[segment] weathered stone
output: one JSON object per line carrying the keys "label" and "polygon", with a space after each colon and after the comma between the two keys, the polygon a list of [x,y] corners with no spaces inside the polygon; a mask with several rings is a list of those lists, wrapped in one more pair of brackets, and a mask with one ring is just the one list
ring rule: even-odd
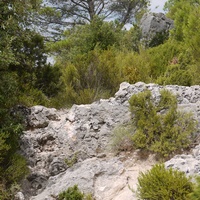
{"label": "weathered stone", "polygon": [[[143,91],[147,89],[151,91],[155,103],[159,101],[160,97],[160,90],[167,89],[177,96],[178,104],[178,109],[193,113],[198,122],[200,122],[200,86],[187,87],[174,85],[161,86],[156,84],[146,84],[142,82],[131,84],[125,82],[120,85],[119,91],[113,97],[107,100],[102,99],[89,105],[75,105],[70,109],[59,110],[46,108],[42,106],[36,106],[31,108],[31,112],[28,116],[29,121],[29,125],[32,129],[25,131],[21,139],[21,152],[27,159],[31,173],[25,182],[24,191],[25,199],[43,200],[45,199],[50,200],[60,192],[77,183],[80,189],[86,192],[91,192],[97,200],[102,199],[106,200],[115,199],[115,200],[136,199],[128,188],[126,176],[130,176],[132,181],[137,180],[130,175],[128,171],[127,165],[133,167],[131,164],[137,163],[135,158],[123,158],[111,155],[110,150],[111,137],[116,126],[129,122],[131,118],[128,101],[132,95]],[[165,166],[177,168],[189,174],[198,174],[200,171],[200,148],[196,147],[193,154],[189,155],[180,155],[167,162]],[[69,166],[65,163],[65,159],[71,160],[73,166]],[[72,161],[76,155],[76,162]]]}
{"label": "weathered stone", "polygon": [[51,176],[54,176],[60,173],[65,171],[67,168],[67,166],[65,162],[64,163],[64,159],[62,159],[55,157],[51,163],[50,162],[49,168],[49,172]]}
{"label": "weathered stone", "polygon": [[17,192],[17,193],[14,198],[14,200],[25,200],[25,198],[22,192]]}
{"label": "weathered stone", "polygon": [[45,108],[47,107],[41,106],[35,106],[31,108],[31,112],[29,116],[28,117],[28,126],[31,128],[43,128],[48,126],[49,122],[49,120],[54,120],[54,121],[58,120],[58,116],[55,114],[56,110],[56,109],[53,108],[49,109]]}
{"label": "weathered stone", "polygon": [[[173,28],[173,20],[172,20],[168,18],[162,13],[147,13],[143,15],[143,16],[140,23],[140,27],[142,31],[142,37],[146,44],[148,46],[156,36],[160,36],[165,34],[167,35],[169,34],[169,30]],[[159,38],[157,38],[157,39],[158,44],[163,41],[159,41]]]}

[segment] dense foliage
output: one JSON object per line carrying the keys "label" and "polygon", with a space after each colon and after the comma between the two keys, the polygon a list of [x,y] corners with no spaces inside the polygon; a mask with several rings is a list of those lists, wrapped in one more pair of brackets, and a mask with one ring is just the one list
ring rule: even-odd
{"label": "dense foliage", "polygon": [[[37,1],[21,1],[9,0],[0,2],[0,78],[0,155],[0,199],[13,199],[13,194],[10,190],[13,184],[17,184],[28,172],[25,159],[17,153],[19,146],[19,138],[22,133],[23,128],[22,123],[22,116],[17,114],[13,115],[12,110],[15,105],[20,104],[28,105],[41,104],[47,105],[47,94],[46,90],[53,87],[48,86],[53,82],[49,76],[48,83],[38,78],[39,74],[43,73],[42,69],[48,69],[48,72],[52,71],[52,68],[47,68],[46,63],[45,49],[43,37],[34,31],[29,29],[31,17],[34,10],[36,10],[38,5]],[[56,76],[56,72],[52,76]],[[45,90],[43,91],[44,86],[45,86]]]}
{"label": "dense foliage", "polygon": [[140,173],[139,177],[138,178],[138,196],[140,200],[169,200],[173,199],[180,200],[189,200],[188,194],[192,192],[193,190],[193,184],[190,179],[186,177],[185,173],[171,168],[165,170],[165,166],[157,164],[153,166],[153,168],[145,173]]}
{"label": "dense foliage", "polygon": [[192,200],[199,200],[200,198],[200,176],[197,176],[196,179],[196,183],[193,190],[189,195],[189,199]]}
{"label": "dense foliage", "polygon": [[182,151],[190,147],[195,139],[195,135],[194,134],[197,128],[197,122],[193,118],[192,114],[177,110],[177,98],[171,93],[167,90],[160,90],[160,99],[156,101],[149,90],[145,90],[145,91],[135,94],[130,98],[129,102],[130,106],[130,110],[132,114],[132,119],[128,124],[122,125],[118,127],[113,131],[113,135],[111,144],[112,148],[116,153],[120,153],[122,151],[129,151],[135,149],[140,149],[141,155],[145,152],[146,153],[150,153],[152,152],[156,154],[158,159],[166,159],[173,155]]}

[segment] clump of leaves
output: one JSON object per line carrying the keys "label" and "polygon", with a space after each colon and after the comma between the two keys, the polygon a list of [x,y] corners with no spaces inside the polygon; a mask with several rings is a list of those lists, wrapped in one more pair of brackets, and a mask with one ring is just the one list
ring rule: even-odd
{"label": "clump of leaves", "polygon": [[58,200],[93,200],[93,199],[92,195],[88,194],[84,194],[84,193],[80,191],[77,185],[72,186],[74,187],[70,187],[65,191],[60,193],[58,197]]}
{"label": "clump of leaves", "polygon": [[133,123],[136,128],[135,134],[133,136],[133,141],[136,148],[148,150],[157,154],[157,155],[165,158],[180,150],[188,148],[190,146],[192,139],[191,135],[195,132],[196,128],[196,121],[193,119],[191,114],[183,112],[177,110],[177,100],[175,96],[165,89],[161,91],[160,101],[154,104],[152,95],[150,91],[146,90],[146,91],[134,95],[130,98],[129,102],[131,111],[133,115]]}
{"label": "clump of leaves", "polygon": [[166,169],[164,165],[165,164],[158,164],[154,166],[153,167],[153,168],[145,173],[140,173],[139,177],[138,178],[138,187],[137,194],[139,199],[144,200],[168,200],[172,199],[181,200],[188,200],[188,194],[192,192],[193,190],[193,184],[190,180],[190,178],[187,178],[183,171],[181,172],[177,170],[171,169],[173,168]]}
{"label": "clump of leaves", "polygon": [[74,187],[70,187],[65,191],[59,194],[58,200],[83,200],[84,195],[79,189],[77,185],[72,186]]}

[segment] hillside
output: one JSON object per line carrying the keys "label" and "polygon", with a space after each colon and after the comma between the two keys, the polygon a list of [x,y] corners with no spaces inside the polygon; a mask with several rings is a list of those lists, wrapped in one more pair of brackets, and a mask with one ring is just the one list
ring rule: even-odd
{"label": "hillside", "polygon": [[[120,85],[119,90],[114,97],[107,99],[102,99],[91,104],[83,105],[75,105],[70,109],[65,109],[59,110],[36,106],[30,108],[31,112],[27,117],[27,121],[29,130],[25,131],[22,137],[21,150],[28,160],[28,164],[31,172],[23,184],[25,199],[38,200],[45,200],[43,199],[53,200],[60,192],[65,190],[70,186],[77,184],[84,192],[93,194],[96,200],[100,199],[115,200],[119,199],[123,200],[130,199],[136,199],[135,195],[129,188],[129,186],[135,190],[139,171],[144,171],[151,168],[156,162],[153,155],[140,157],[137,151],[132,151],[127,150],[117,155],[113,152],[110,145],[114,128],[129,121],[130,115],[128,100],[132,95],[148,89],[152,92],[155,101],[159,99],[160,95],[159,91],[164,88],[176,94],[178,101],[178,108],[193,113],[199,123],[200,117],[200,86],[193,86],[189,87],[173,85],[163,86],[155,84],[147,84],[140,82],[131,85],[125,82]],[[166,166],[180,169],[190,175],[198,174],[200,162],[198,159],[199,153],[199,147],[198,145],[190,152],[186,154],[178,155],[166,162]]]}

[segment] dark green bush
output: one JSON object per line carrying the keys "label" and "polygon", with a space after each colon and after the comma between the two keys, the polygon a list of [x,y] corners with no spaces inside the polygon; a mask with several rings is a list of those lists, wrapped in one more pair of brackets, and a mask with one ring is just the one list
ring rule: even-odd
{"label": "dark green bush", "polygon": [[189,147],[192,141],[191,135],[196,129],[196,123],[190,114],[178,111],[177,110],[177,101],[176,97],[166,90],[164,90],[160,92],[161,94],[160,100],[156,105],[153,101],[152,95],[150,91],[145,91],[138,94],[132,96],[129,101],[130,105],[130,109],[133,115],[133,123],[136,129],[136,130],[133,136],[133,139],[135,147],[141,149],[145,149],[153,152],[162,157],[167,157],[181,150]]}
{"label": "dark green bush", "polygon": [[62,192],[58,195],[58,200],[93,200],[93,198],[91,194],[85,194],[79,190],[79,189],[77,185],[72,186],[74,187],[69,187],[66,191]]}
{"label": "dark green bush", "polygon": [[157,164],[150,170],[145,173],[140,173],[139,177],[138,178],[138,187],[137,194],[139,199],[142,200],[189,200],[188,196],[187,195],[191,192],[193,191],[193,184],[190,180],[190,179],[189,177],[188,179],[184,173],[177,170],[171,169],[173,168],[167,169],[166,170],[164,164],[158,165],[160,164]]}

